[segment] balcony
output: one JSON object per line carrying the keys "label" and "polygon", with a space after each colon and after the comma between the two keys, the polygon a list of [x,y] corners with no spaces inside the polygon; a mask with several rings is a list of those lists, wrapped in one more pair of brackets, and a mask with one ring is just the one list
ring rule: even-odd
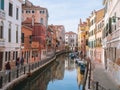
{"label": "balcony", "polygon": [[4,47],[5,45],[5,40],[4,39],[0,39],[0,47]]}
{"label": "balcony", "polygon": [[4,12],[1,8],[0,10],[0,19],[5,19],[5,10]]}
{"label": "balcony", "polygon": [[112,31],[113,31],[111,35],[113,37],[110,39],[114,40],[118,39],[120,34],[120,20],[119,20],[113,25],[112,26]]}

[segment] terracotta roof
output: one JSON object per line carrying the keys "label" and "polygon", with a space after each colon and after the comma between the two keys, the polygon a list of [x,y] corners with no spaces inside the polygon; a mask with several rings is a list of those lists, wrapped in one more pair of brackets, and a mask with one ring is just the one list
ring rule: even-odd
{"label": "terracotta roof", "polygon": [[25,25],[22,25],[22,27],[26,28],[32,31],[33,29],[32,28]]}
{"label": "terracotta roof", "polygon": [[48,9],[43,7],[37,6],[33,6],[35,5],[30,6],[26,6],[24,3],[22,6],[23,9],[29,9],[27,8],[32,9],[46,9],[46,10]]}
{"label": "terracotta roof", "polygon": [[71,31],[64,33],[67,34],[77,34]]}

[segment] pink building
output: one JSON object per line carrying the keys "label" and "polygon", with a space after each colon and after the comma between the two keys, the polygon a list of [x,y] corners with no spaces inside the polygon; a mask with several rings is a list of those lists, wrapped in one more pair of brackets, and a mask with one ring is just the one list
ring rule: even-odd
{"label": "pink building", "polygon": [[33,5],[30,1],[26,0],[25,1],[22,5],[22,19],[23,21],[27,19],[25,18],[29,18],[34,17],[35,22],[40,23],[44,25],[46,28],[48,25],[48,19],[49,15],[48,14],[48,10],[45,8],[38,6]]}

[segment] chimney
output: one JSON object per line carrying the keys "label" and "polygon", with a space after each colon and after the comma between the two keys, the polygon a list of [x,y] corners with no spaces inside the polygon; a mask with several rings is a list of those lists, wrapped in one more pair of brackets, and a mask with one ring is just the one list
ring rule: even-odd
{"label": "chimney", "polygon": [[82,21],[80,17],[80,24],[82,24]]}
{"label": "chimney", "polygon": [[34,14],[32,17],[32,26],[34,26],[34,21],[35,23],[34,18]]}

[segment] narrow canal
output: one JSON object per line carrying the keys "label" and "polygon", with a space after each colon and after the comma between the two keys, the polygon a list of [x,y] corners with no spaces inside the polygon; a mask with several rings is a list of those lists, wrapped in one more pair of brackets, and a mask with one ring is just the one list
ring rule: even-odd
{"label": "narrow canal", "polygon": [[74,60],[69,59],[68,55],[66,54],[67,55],[63,55],[59,56],[56,60],[46,67],[44,69],[40,70],[37,72],[32,76],[28,78],[14,87],[12,90],[80,90],[81,84],[82,78],[83,80],[83,76],[80,72],[80,68],[74,63]]}

